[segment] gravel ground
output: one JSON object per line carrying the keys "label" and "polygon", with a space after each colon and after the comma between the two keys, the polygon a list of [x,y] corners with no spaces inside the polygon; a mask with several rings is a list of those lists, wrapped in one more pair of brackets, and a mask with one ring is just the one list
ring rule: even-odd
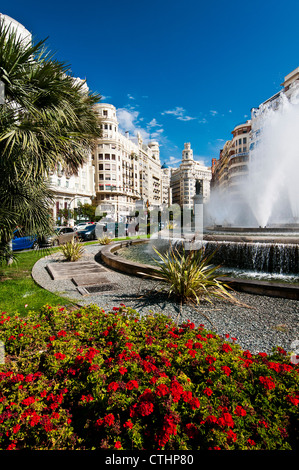
{"label": "gravel ground", "polygon": [[[262,352],[271,352],[273,347],[280,346],[289,352],[294,350],[293,342],[299,339],[299,301],[286,299],[235,292],[235,297],[246,306],[215,300],[212,305],[205,301],[195,310],[188,306],[183,306],[181,321],[185,321],[188,319],[196,324],[204,324],[205,328],[212,330],[221,335],[228,334],[232,337],[237,338],[237,342],[244,350],[248,350],[253,353]],[[53,281],[46,269],[46,265],[50,263],[57,263],[63,258],[57,253],[41,259],[36,263],[32,271],[33,279],[44,288],[50,291],[66,297],[81,306],[95,304],[108,311],[122,303],[137,310],[141,314],[146,314],[150,312],[161,313],[177,320],[179,312],[179,305],[159,291],[160,287],[155,281],[143,279],[121,273],[108,269],[105,275],[116,287],[112,291],[82,296],[70,279]],[[90,245],[85,247],[84,259],[94,259],[101,249],[100,245]]]}

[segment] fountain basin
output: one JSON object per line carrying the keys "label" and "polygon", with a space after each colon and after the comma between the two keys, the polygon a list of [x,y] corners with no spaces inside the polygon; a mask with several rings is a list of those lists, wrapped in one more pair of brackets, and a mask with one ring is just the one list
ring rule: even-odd
{"label": "fountain basin", "polygon": [[[234,290],[258,295],[262,295],[299,300],[299,286],[290,284],[277,282],[242,279],[237,279],[230,277],[225,277],[219,276],[218,279],[224,282]],[[137,240],[129,243],[127,242],[117,242],[113,244],[105,246],[100,252],[101,260],[108,266],[118,271],[135,276],[142,277],[151,277],[159,267],[155,268],[147,264],[141,263],[123,258],[119,253],[122,248],[137,244],[147,244],[150,242],[143,240]]]}

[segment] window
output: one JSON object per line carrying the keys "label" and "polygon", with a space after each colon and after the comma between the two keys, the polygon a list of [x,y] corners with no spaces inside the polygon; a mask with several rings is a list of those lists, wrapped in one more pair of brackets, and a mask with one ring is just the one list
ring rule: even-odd
{"label": "window", "polygon": [[98,156],[99,160],[103,160],[103,154],[99,154]]}
{"label": "window", "polygon": [[247,138],[245,138],[247,137],[243,138],[243,144],[246,144],[247,142]]}
{"label": "window", "polygon": [[105,160],[110,160],[110,154],[105,154]]}
{"label": "window", "polygon": [[99,170],[103,170],[103,164],[99,164]]}
{"label": "window", "polygon": [[116,155],[114,154],[112,154],[111,157],[112,160],[116,160]]}
{"label": "window", "polygon": [[104,180],[104,175],[103,174],[99,174],[99,180]]}
{"label": "window", "polygon": [[108,116],[108,111],[107,110],[103,110],[103,114],[104,116]]}
{"label": "window", "polygon": [[106,163],[105,164],[105,170],[110,170],[110,164]]}

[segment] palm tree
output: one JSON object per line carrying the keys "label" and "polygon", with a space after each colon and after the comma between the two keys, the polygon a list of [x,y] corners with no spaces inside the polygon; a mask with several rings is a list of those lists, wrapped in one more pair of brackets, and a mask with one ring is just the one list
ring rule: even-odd
{"label": "palm tree", "polygon": [[0,80],[5,84],[5,102],[0,107],[0,255],[10,238],[16,225],[23,226],[27,233],[41,235],[52,229],[49,211],[52,204],[53,195],[47,181],[47,173],[56,168],[59,163],[70,172],[75,172],[86,160],[87,152],[92,148],[95,138],[101,135],[94,106],[100,100],[100,96],[89,92],[86,83],[73,77],[67,65],[54,59],[45,46],[45,40],[35,44],[20,38],[10,26],[0,22]]}

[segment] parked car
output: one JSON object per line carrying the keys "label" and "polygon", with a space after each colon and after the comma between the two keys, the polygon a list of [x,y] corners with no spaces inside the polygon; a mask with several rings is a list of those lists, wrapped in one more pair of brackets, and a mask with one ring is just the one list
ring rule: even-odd
{"label": "parked car", "polygon": [[74,230],[76,231],[80,230],[84,230],[87,226],[93,224],[93,222],[81,222],[79,223],[74,226]]}
{"label": "parked car", "polygon": [[14,251],[26,249],[31,249],[31,248],[35,249],[39,247],[39,244],[37,238],[38,237],[25,235],[20,229],[16,229],[13,233],[13,237],[11,242],[12,250]]}
{"label": "parked car", "polygon": [[69,227],[57,227],[54,231],[54,233],[44,239],[44,244],[50,246],[48,245],[56,246],[64,244],[74,239],[78,241],[78,235],[76,231],[73,228]]}
{"label": "parked car", "polygon": [[78,230],[77,234],[80,240],[85,241],[91,240],[95,240],[97,238],[96,233],[96,224],[93,224],[86,226],[84,230]]}

